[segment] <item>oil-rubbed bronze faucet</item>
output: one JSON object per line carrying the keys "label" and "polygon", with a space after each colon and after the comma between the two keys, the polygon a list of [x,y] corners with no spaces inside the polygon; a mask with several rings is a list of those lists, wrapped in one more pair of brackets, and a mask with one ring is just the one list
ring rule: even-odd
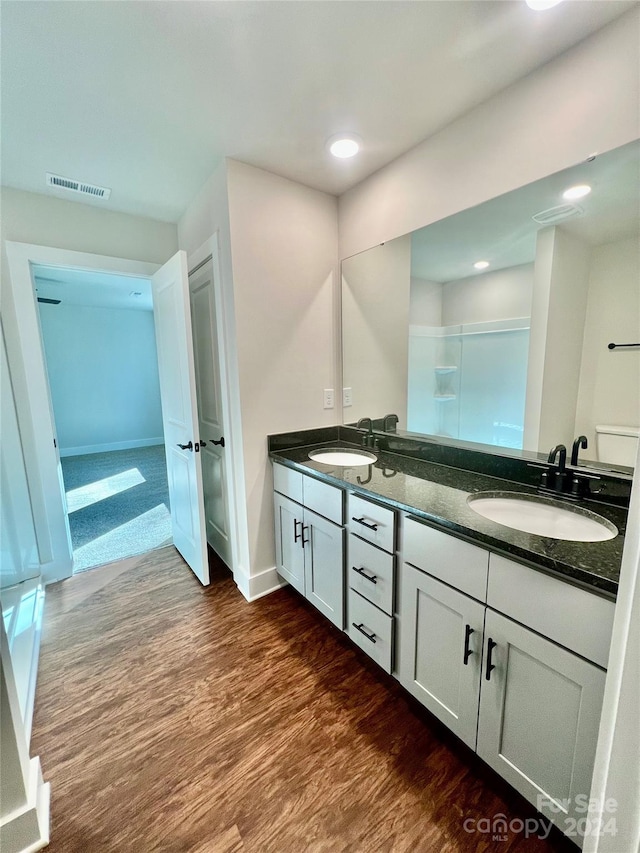
{"label": "oil-rubbed bronze faucet", "polygon": [[555,464],[556,458],[559,457],[557,470],[553,474],[553,483],[552,487],[554,491],[559,492],[565,491],[565,482],[567,478],[566,465],[567,450],[565,445],[560,444],[551,450],[548,457],[548,464]]}
{"label": "oil-rubbed bronze faucet", "polygon": [[574,467],[578,467],[578,456],[580,448],[587,449],[588,445],[588,440],[586,436],[580,434],[573,443],[570,464]]}
{"label": "oil-rubbed bronze faucet", "polygon": [[383,430],[386,432],[396,432],[397,425],[399,421],[399,418],[396,414],[392,413],[384,416],[383,421]]}
{"label": "oil-rubbed bronze faucet", "polygon": [[357,423],[357,429],[365,429],[367,430],[362,440],[362,447],[373,447],[375,443],[373,432],[373,423],[371,417],[362,417]]}

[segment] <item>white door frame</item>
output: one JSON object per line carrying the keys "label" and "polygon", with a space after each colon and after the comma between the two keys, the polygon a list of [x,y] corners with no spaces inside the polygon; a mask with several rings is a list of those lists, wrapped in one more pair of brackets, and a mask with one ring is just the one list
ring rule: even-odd
{"label": "white door frame", "polygon": [[72,551],[62,483],[59,470],[59,454],[54,444],[55,430],[50,404],[50,393],[31,266],[37,264],[125,275],[148,279],[161,266],[157,264],[50,247],[7,241],[5,245],[9,276],[3,287],[2,314],[10,372],[14,386],[17,413],[25,456],[25,464],[43,579],[47,583],[72,576]]}
{"label": "white door frame", "polygon": [[217,230],[203,245],[188,255],[188,271],[192,270],[210,256],[212,257],[217,332],[219,344],[220,376],[228,487],[227,492],[227,503],[233,579],[246,599],[252,599],[248,573],[249,557],[246,497],[243,457],[241,414],[236,354],[237,350],[233,290],[229,292],[230,284],[223,279],[220,261],[219,234]]}

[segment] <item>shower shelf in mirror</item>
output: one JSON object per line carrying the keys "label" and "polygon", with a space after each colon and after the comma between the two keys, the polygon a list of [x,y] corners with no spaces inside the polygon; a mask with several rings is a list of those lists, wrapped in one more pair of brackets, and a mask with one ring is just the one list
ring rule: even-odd
{"label": "shower shelf in mirror", "polygon": [[454,400],[458,397],[457,396],[456,394],[434,394],[434,399],[440,401]]}
{"label": "shower shelf in mirror", "polygon": [[458,368],[457,365],[436,365],[434,369],[436,374],[446,374],[455,372]]}

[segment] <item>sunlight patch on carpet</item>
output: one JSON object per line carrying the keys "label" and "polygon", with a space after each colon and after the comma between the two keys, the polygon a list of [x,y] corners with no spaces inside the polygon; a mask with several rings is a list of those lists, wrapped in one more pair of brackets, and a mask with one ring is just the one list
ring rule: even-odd
{"label": "sunlight patch on carpet", "polygon": [[171,542],[171,518],[169,510],[165,504],[159,505],[87,543],[74,551],[74,573],[109,562],[149,551]]}
{"label": "sunlight patch on carpet", "polygon": [[68,512],[69,514],[125,491],[146,481],[137,467],[122,472],[71,490],[66,493]]}

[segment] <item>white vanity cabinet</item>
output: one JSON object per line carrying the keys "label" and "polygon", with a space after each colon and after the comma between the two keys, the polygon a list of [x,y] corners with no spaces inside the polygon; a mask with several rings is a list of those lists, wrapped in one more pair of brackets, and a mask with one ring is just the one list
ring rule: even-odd
{"label": "white vanity cabinet", "polygon": [[398,673],[401,684],[564,832],[570,830],[581,816],[580,807],[590,791],[614,609],[613,602],[414,521],[406,519],[400,600],[401,650]]}
{"label": "white vanity cabinet", "polygon": [[276,565],[278,573],[303,595],[340,629],[344,629],[344,549],[345,533],[343,525],[344,507],[344,494],[342,490],[275,463],[274,468],[274,502],[276,545]]}

